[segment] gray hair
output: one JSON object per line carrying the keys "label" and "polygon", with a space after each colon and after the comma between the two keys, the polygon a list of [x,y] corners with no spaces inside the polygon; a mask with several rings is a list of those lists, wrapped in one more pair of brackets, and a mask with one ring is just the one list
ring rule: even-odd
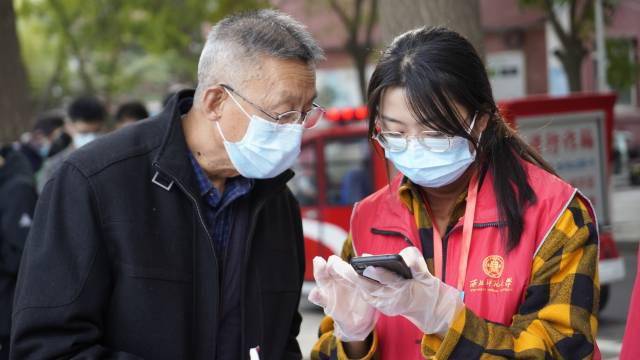
{"label": "gray hair", "polygon": [[198,101],[206,88],[225,81],[233,81],[237,83],[246,79],[249,66],[257,62],[260,55],[266,55],[281,59],[294,59],[303,61],[308,64],[314,65],[319,61],[324,59],[324,53],[316,41],[303,25],[286,14],[273,10],[260,10],[230,16],[217,23],[211,30],[200,57],[198,65],[198,84],[195,97]]}

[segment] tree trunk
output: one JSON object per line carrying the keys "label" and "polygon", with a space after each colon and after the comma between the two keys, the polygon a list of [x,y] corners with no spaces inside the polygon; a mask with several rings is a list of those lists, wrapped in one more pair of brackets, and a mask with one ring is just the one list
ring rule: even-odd
{"label": "tree trunk", "polygon": [[367,83],[366,70],[367,62],[369,55],[369,51],[366,49],[362,49],[353,54],[354,62],[358,77],[358,82],[361,94],[361,99],[363,104],[366,104],[367,100]]}
{"label": "tree trunk", "polygon": [[564,46],[564,49],[554,52],[560,61],[566,74],[570,92],[578,92],[582,91],[582,64],[587,52],[580,42],[580,39]]}
{"label": "tree trunk", "polygon": [[570,57],[560,61],[563,67],[566,74],[570,92],[578,92],[582,91],[582,79],[581,72],[582,58]]}
{"label": "tree trunk", "polygon": [[27,75],[22,61],[19,43],[16,29],[15,14],[12,1],[2,0],[0,4],[0,44],[2,44],[2,54],[0,58],[0,143],[5,143],[17,140],[20,134],[28,128],[31,122]]}
{"label": "tree trunk", "polygon": [[380,0],[380,25],[384,43],[388,44],[397,36],[409,30],[424,26],[445,26],[464,35],[475,47],[479,54],[483,57],[484,49],[484,39],[480,21],[479,0],[423,0],[419,1],[411,0]]}

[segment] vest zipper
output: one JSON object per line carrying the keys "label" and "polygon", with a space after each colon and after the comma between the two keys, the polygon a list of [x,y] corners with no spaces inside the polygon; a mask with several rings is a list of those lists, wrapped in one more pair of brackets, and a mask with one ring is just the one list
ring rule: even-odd
{"label": "vest zipper", "polygon": [[[445,235],[442,239],[443,245],[442,243],[443,253],[443,265],[442,280],[445,281],[446,277],[446,267],[447,257],[448,241],[453,232],[463,228],[460,223],[456,223]],[[500,227],[506,225],[504,222],[498,221],[493,222],[479,223],[474,223],[472,228],[481,228],[479,229],[494,227]]]}
{"label": "vest zipper", "polygon": [[474,223],[473,226],[475,228],[482,228],[497,227],[501,227],[506,226],[506,222],[502,221],[494,221],[496,222],[478,223]]}
{"label": "vest zipper", "polygon": [[403,233],[391,230],[386,230],[374,228],[370,229],[373,234],[389,236],[399,237],[406,243],[410,246],[414,246],[415,248],[415,245],[408,236],[404,235]]}
{"label": "vest zipper", "polygon": [[[445,235],[442,239],[443,255],[442,263],[443,270],[442,278],[443,282],[446,278],[446,266],[447,254],[448,242],[449,238],[453,232],[461,228],[461,224],[458,223],[451,228]],[[410,246],[416,246],[409,237],[402,233],[397,231],[380,229],[376,228],[371,228],[370,230],[373,234],[398,237]],[[495,221],[496,222],[478,223],[474,223],[473,226],[475,228],[480,228],[501,227],[506,225],[505,222]]]}

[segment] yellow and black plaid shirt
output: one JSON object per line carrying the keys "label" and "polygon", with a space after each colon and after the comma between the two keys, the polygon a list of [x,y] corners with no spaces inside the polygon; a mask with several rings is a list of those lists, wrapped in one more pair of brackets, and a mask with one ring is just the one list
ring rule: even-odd
{"label": "yellow and black plaid shirt", "polygon": [[[457,314],[446,336],[442,339],[434,335],[424,335],[422,341],[422,353],[426,359],[485,359],[504,358],[527,359],[578,359],[591,358],[598,325],[597,314],[599,305],[598,256],[598,238],[595,224],[584,202],[579,197],[575,197],[559,219],[534,258],[529,284],[524,301],[515,315],[510,326],[506,326],[487,321],[465,308]],[[330,317],[325,317],[320,325],[318,342],[313,347],[311,358],[319,360],[330,359],[348,359],[341,344],[333,335],[333,323]],[[419,228],[431,228],[431,222],[415,187],[409,182],[405,181],[398,191],[403,202],[414,214]],[[449,223],[450,227],[464,214],[466,202],[466,192],[458,199]],[[379,338],[373,332],[369,354],[361,359],[378,359],[377,344],[385,340]],[[354,255],[350,235],[343,245],[342,258],[348,260]],[[433,259],[427,259],[428,266],[433,274]]]}

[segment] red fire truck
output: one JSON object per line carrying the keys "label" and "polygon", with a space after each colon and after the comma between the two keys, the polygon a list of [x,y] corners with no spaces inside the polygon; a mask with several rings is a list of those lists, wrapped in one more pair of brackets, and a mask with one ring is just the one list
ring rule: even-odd
{"label": "red fire truck", "polygon": [[[339,254],[347,235],[353,203],[387,184],[395,171],[392,167],[388,169],[381,149],[371,147],[367,134],[367,107],[334,109],[327,110],[325,127],[308,131],[303,140],[302,152],[294,168],[296,175],[289,185],[301,204],[306,251],[305,286],[302,293],[307,294],[313,284],[312,259],[316,256],[328,257],[332,254]],[[612,232],[609,205],[612,131],[614,95],[585,95],[557,98],[544,96],[504,102],[500,104],[501,111],[507,120],[551,163],[561,176],[575,185],[593,202],[600,226],[600,259],[601,307],[606,304],[609,293],[609,284],[624,278],[624,263],[617,251]]]}

